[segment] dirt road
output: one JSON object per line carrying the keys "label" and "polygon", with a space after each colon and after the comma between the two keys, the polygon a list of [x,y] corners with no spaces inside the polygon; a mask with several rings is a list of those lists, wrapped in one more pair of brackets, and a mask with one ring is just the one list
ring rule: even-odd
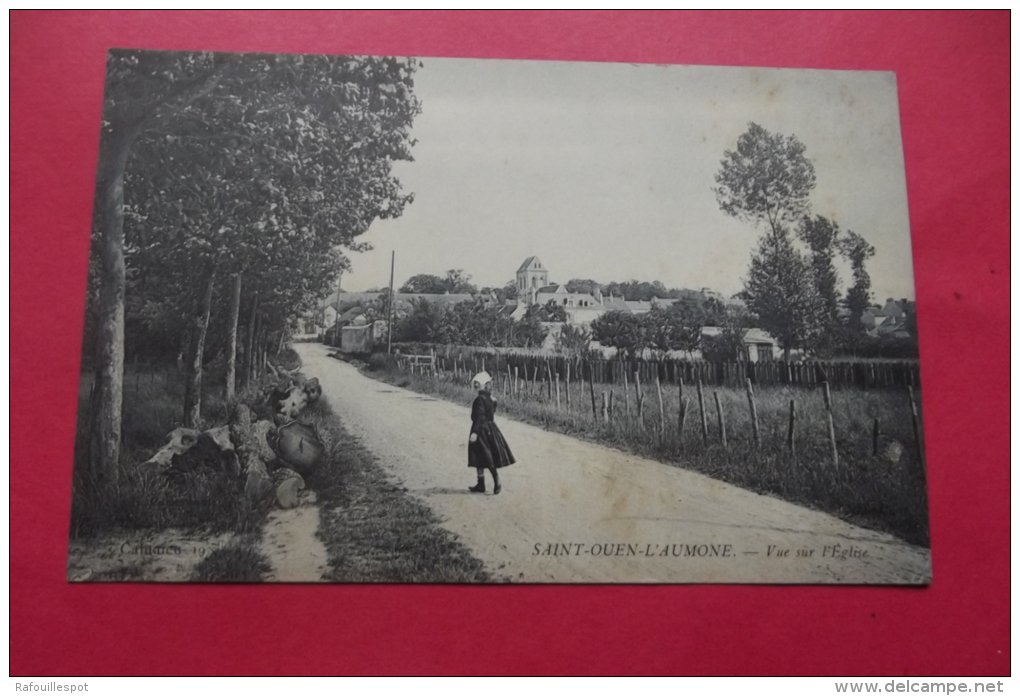
{"label": "dirt road", "polygon": [[467,487],[474,483],[474,470],[467,468],[468,404],[461,406],[372,380],[347,364],[328,357],[325,345],[296,343],[306,374],[318,376],[328,399],[348,429],[372,451],[391,474],[437,513],[444,527],[458,535],[495,576],[518,582],[924,583],[931,578],[929,551],[790,503],[755,494],[691,472],[506,419],[497,419],[519,462],[503,470],[503,492],[498,496],[468,493]]}

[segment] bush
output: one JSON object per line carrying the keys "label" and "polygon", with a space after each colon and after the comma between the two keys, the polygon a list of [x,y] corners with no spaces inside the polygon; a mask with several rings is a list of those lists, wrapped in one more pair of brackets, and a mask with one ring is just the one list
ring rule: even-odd
{"label": "bush", "polygon": [[370,371],[392,371],[397,369],[397,361],[395,356],[387,353],[372,353],[367,360],[367,369]]}

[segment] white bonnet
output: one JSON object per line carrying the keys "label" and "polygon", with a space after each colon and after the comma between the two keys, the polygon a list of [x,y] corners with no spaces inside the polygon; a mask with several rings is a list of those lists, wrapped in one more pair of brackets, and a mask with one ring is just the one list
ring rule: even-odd
{"label": "white bonnet", "polygon": [[474,376],[472,379],[472,384],[475,389],[483,389],[492,382],[492,378],[488,372],[482,371]]}

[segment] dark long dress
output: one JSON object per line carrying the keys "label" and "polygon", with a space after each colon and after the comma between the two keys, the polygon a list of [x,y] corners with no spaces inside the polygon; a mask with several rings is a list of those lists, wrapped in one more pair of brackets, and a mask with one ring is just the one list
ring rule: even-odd
{"label": "dark long dress", "polygon": [[501,468],[512,464],[516,461],[503,435],[494,421],[496,402],[488,392],[481,392],[475,399],[472,406],[472,420],[471,433],[478,436],[475,442],[468,442],[468,466],[476,468]]}

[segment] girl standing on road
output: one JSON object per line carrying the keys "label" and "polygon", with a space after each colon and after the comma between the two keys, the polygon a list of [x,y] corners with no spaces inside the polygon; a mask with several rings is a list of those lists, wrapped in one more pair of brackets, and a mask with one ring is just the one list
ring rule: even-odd
{"label": "girl standing on road", "polygon": [[500,494],[501,488],[498,469],[512,464],[516,461],[503,435],[494,422],[494,415],[496,408],[496,399],[490,394],[491,376],[486,372],[481,372],[473,378],[472,383],[478,394],[473,402],[471,415],[472,421],[468,448],[469,466],[477,469],[477,484],[468,489],[473,492],[484,493],[486,489],[484,473],[487,468],[491,472],[494,482],[493,494]]}

